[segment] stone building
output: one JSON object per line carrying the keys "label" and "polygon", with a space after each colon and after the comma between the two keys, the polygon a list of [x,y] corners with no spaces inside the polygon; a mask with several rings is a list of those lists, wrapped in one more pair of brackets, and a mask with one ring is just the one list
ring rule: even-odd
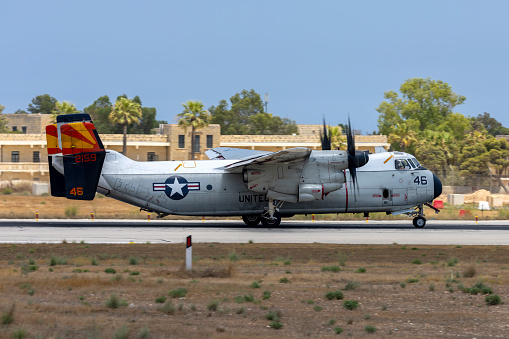
{"label": "stone building", "polygon": [[45,133],[45,129],[46,125],[50,124],[51,118],[51,114],[2,114],[2,117],[6,118],[7,122],[7,130],[14,132],[19,132],[25,134],[36,134]]}

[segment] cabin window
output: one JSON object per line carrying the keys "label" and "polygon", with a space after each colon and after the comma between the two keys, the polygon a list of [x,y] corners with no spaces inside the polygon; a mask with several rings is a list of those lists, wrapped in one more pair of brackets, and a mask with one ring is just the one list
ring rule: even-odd
{"label": "cabin window", "polygon": [[179,135],[178,138],[178,148],[185,148],[185,135]]}
{"label": "cabin window", "polygon": [[33,154],[33,162],[35,163],[39,163],[40,161],[40,152],[38,151],[34,151]]}

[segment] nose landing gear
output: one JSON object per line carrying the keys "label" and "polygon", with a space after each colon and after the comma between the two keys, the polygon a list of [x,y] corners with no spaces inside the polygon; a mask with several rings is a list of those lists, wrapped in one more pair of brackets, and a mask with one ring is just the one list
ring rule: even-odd
{"label": "nose landing gear", "polygon": [[419,205],[417,210],[412,214],[416,217],[414,217],[413,222],[414,227],[419,228],[424,228],[424,227],[426,223],[426,219],[424,215],[423,209],[423,205]]}

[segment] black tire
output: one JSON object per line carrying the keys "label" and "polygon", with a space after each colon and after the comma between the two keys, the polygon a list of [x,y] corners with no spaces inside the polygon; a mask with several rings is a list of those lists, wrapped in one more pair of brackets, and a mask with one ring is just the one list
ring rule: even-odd
{"label": "black tire", "polygon": [[418,216],[413,219],[413,223],[414,227],[418,228],[422,228],[424,227],[426,223],[426,219],[423,217],[422,216]]}
{"label": "black tire", "polygon": [[242,216],[242,219],[247,226],[256,226],[260,223],[261,219],[261,216],[259,215],[244,215],[246,216]]}
{"label": "black tire", "polygon": [[274,215],[274,219],[271,219],[262,217],[261,220],[263,226],[268,228],[272,228],[277,227],[280,225],[281,221],[281,217],[279,213],[275,211]]}

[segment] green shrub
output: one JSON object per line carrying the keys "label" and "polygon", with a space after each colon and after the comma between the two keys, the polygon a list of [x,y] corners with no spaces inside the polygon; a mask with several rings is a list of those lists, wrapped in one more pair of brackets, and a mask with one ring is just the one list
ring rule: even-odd
{"label": "green shrub", "polygon": [[67,263],[67,258],[64,256],[56,256],[52,255],[50,259],[49,265],[51,266],[62,265],[66,265]]}
{"label": "green shrub", "polygon": [[129,257],[129,265],[137,265],[139,261],[139,258],[137,257]]}
{"label": "green shrub", "polygon": [[105,273],[110,274],[116,274],[116,270],[112,268],[106,268],[104,271]]}
{"label": "green shrub", "polygon": [[113,338],[116,339],[125,339],[129,338],[130,332],[129,328],[125,325],[124,325],[116,331],[115,332]]}
{"label": "green shrub", "polygon": [[405,288],[406,287],[406,283],[404,282],[402,282],[399,284],[401,288]]}
{"label": "green shrub", "polygon": [[91,265],[97,266],[98,264],[97,258],[95,257],[94,256],[91,260]]}
{"label": "green shrub", "polygon": [[414,278],[409,278],[405,281],[408,283],[417,283],[419,280],[420,279]]}
{"label": "green shrub", "polygon": [[328,272],[326,271],[335,272],[340,272],[340,270],[341,270],[339,266],[337,266],[333,265],[335,266],[325,266],[321,268],[321,271]]}
{"label": "green shrub", "polygon": [[265,300],[269,299],[271,296],[271,292],[269,291],[264,291],[263,294],[262,299]]}
{"label": "green shrub", "polygon": [[291,281],[285,277],[283,278],[281,278],[279,282],[282,283],[291,283]]}
{"label": "green shrub", "polygon": [[335,300],[333,299],[339,300],[344,298],[342,291],[338,290],[334,291],[330,291],[326,293],[325,298],[329,300]]}
{"label": "green shrub", "polygon": [[377,331],[376,327],[375,327],[372,325],[366,325],[365,327],[365,331],[368,333],[375,333]]}
{"label": "green shrub", "polygon": [[247,295],[243,295],[245,296],[243,298],[245,302],[254,302],[254,296],[251,294]]}
{"label": "green shrub", "polygon": [[26,337],[27,333],[24,329],[20,328],[18,328],[12,332],[13,338],[18,339],[22,339]]}
{"label": "green shrub", "polygon": [[314,307],[314,310],[318,312],[322,310],[323,308],[321,306],[317,305]]}
{"label": "green shrub", "polygon": [[358,268],[355,272],[356,273],[365,273],[366,271],[367,270],[363,267]]}
{"label": "green shrub", "polygon": [[219,304],[220,303],[216,300],[212,300],[207,303],[207,309],[210,311],[217,311]]}
{"label": "green shrub", "polygon": [[458,263],[458,259],[454,257],[450,257],[452,258],[449,258],[447,265],[448,266],[454,266]]}
{"label": "green shrub", "polygon": [[435,286],[432,282],[429,286],[429,291],[435,291]]}
{"label": "green shrub", "polygon": [[489,295],[487,296],[486,296],[485,300],[488,306],[489,305],[498,305],[502,303],[501,298],[497,295]]}
{"label": "green shrub", "polygon": [[345,300],[343,303],[343,307],[348,310],[355,310],[358,306],[359,305],[357,301],[353,300]]}
{"label": "green shrub", "polygon": [[139,338],[143,339],[148,337],[150,333],[149,329],[146,325],[142,327],[138,333],[138,338]]}
{"label": "green shrub", "polygon": [[229,255],[229,259],[230,261],[234,261],[234,262],[239,260],[239,257],[236,252],[234,252]]}
{"label": "green shrub", "polygon": [[464,293],[468,293],[473,295],[482,294],[491,294],[493,293],[492,289],[487,286],[482,282],[477,282],[475,285],[470,288],[462,288],[462,290]]}
{"label": "green shrub", "polygon": [[14,321],[14,316],[15,304],[13,303],[6,312],[3,313],[1,317],[1,324],[4,325],[9,325],[13,323]]}
{"label": "green shrub", "polygon": [[160,311],[169,314],[173,314],[176,312],[176,308],[173,303],[171,299],[169,300],[167,300],[162,306],[157,309]]}
{"label": "green shrub", "polygon": [[275,321],[279,321],[281,317],[281,315],[280,311],[272,311],[272,310],[268,312],[265,317],[268,320]]}
{"label": "green shrub", "polygon": [[334,332],[337,334],[341,334],[343,331],[343,329],[341,327],[337,326],[334,328]]}
{"label": "green shrub", "polygon": [[354,281],[351,281],[347,283],[343,289],[346,290],[354,290],[358,288],[360,284],[359,283]]}
{"label": "green shrub", "polygon": [[185,297],[187,293],[187,289],[182,287],[179,287],[179,288],[172,290],[168,293],[169,296],[173,298],[181,298]]}
{"label": "green shrub", "polygon": [[105,304],[106,307],[114,309],[128,305],[126,301],[122,299],[120,299],[117,295],[113,294],[107,299],[107,300]]}
{"label": "green shrub", "polygon": [[413,264],[420,265],[421,263],[422,262],[418,259],[414,259],[411,263]]}
{"label": "green shrub", "polygon": [[157,297],[155,300],[156,303],[163,303],[168,299],[164,296],[160,296],[162,297]]}
{"label": "green shrub", "polygon": [[283,326],[280,322],[276,321],[274,321],[270,323],[269,326],[274,329],[278,330],[282,328]]}
{"label": "green shrub", "polygon": [[138,271],[133,271],[128,274],[131,276],[135,276],[140,275],[140,272]]}
{"label": "green shrub", "polygon": [[250,287],[253,288],[260,288],[260,286],[258,282],[256,281],[252,283]]}
{"label": "green shrub", "polygon": [[2,192],[3,194],[8,195],[12,194],[13,192],[12,188],[8,187],[7,187],[3,189]]}

